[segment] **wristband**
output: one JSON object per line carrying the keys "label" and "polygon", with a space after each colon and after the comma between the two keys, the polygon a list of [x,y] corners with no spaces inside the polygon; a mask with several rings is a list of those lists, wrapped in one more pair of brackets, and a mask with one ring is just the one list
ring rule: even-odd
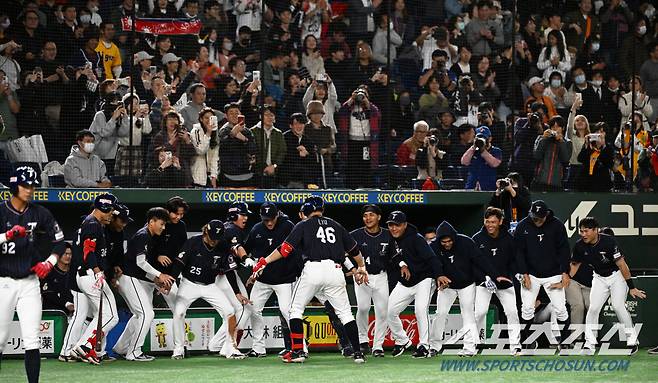
{"label": "wristband", "polygon": [[407,266],[408,266],[404,261],[400,261],[402,262],[399,262],[399,267],[401,268]]}
{"label": "wristband", "polygon": [[55,255],[51,254],[46,260],[46,262],[50,263],[53,267],[54,266],[57,264],[57,257]]}
{"label": "wristband", "polygon": [[633,289],[635,288],[634,284],[632,280],[632,278],[630,278],[626,280],[626,283],[629,289]]}

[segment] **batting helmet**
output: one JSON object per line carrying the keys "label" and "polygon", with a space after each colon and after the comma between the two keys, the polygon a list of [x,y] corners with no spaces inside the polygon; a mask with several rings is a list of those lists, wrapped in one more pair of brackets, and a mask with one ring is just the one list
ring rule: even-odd
{"label": "batting helmet", "polygon": [[245,202],[233,202],[229,207],[227,217],[229,221],[233,221],[237,220],[239,215],[247,215],[253,213],[249,209],[249,205]]}
{"label": "batting helmet", "polygon": [[309,203],[303,203],[300,207],[300,211],[303,215],[307,217],[309,215],[313,212],[313,206]]}
{"label": "batting helmet", "polygon": [[311,196],[307,198],[306,198],[304,202],[305,204],[308,203],[311,207],[312,208],[311,212],[318,211],[320,211],[324,209],[324,201],[322,197],[318,196]]}
{"label": "batting helmet", "polygon": [[18,189],[18,185],[31,185],[38,186],[40,183],[36,171],[33,167],[25,165],[16,168],[12,174],[9,181],[10,186],[10,190],[13,195],[17,194]]}

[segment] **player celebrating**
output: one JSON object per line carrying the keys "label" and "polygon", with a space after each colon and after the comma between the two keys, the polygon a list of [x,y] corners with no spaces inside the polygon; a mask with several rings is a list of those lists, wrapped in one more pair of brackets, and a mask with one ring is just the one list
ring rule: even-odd
{"label": "player celebrating", "polygon": [[356,318],[359,331],[359,338],[361,345],[361,350],[365,352],[369,345],[368,331],[369,327],[369,313],[372,302],[374,302],[375,312],[375,326],[372,351],[374,357],[384,357],[383,344],[387,327],[387,317],[389,292],[386,268],[387,263],[386,254],[390,238],[388,230],[380,227],[381,209],[376,205],[370,204],[364,206],[360,212],[365,226],[355,230],[350,233],[360,246],[361,252],[364,257],[369,279],[368,284],[355,284],[354,288],[358,306]]}
{"label": "player celebrating", "polygon": [[203,227],[201,235],[194,236],[187,240],[174,262],[172,269],[172,275],[175,279],[182,272],[181,282],[174,308],[173,325],[174,347],[172,359],[184,359],[185,319],[186,312],[190,305],[197,299],[202,299],[209,303],[221,316],[223,321],[227,323],[227,328],[230,339],[227,346],[232,349],[227,355],[244,357],[237,350],[237,344],[234,336],[236,331],[236,319],[233,307],[228,298],[221,290],[216,288],[215,280],[220,264],[220,259],[230,252],[230,245],[224,238],[224,224],[218,220],[212,220]]}
{"label": "player celebrating", "polygon": [[395,357],[402,355],[406,349],[411,347],[412,343],[404,329],[399,315],[413,300],[419,335],[419,343],[413,356],[419,358],[427,357],[430,337],[429,308],[430,299],[435,290],[435,280],[438,285],[445,285],[451,281],[442,274],[442,268],[439,260],[415,226],[407,223],[406,213],[400,211],[394,211],[388,215],[387,224],[392,239],[388,249],[391,262],[399,267],[401,277],[389,297],[387,317],[388,323],[395,341],[395,346],[391,355]]}
{"label": "player celebrating", "polygon": [[[78,232],[76,240],[73,245],[73,258],[77,273],[73,287],[86,296],[93,316],[73,350],[77,357],[88,363],[99,365],[105,352],[105,336],[118,322],[118,315],[115,298],[111,289],[105,281],[104,270],[108,269],[107,254],[107,244],[104,227],[111,222],[117,200],[115,196],[109,193],[102,193],[95,198],[93,211],[85,217]],[[86,312],[80,310],[80,315],[76,316],[75,320],[85,321]],[[95,350],[99,337],[102,337],[101,350],[98,354]],[[102,334],[97,334],[98,320],[101,320]],[[102,319],[98,314],[102,301]]]}
{"label": "player celebrating", "polygon": [[599,232],[599,224],[595,218],[587,217],[580,220],[579,229],[581,237],[574,246],[570,274],[575,274],[582,263],[588,264],[594,269],[590,299],[590,305],[586,315],[585,345],[583,349],[584,354],[593,355],[597,341],[594,331],[598,325],[598,320],[601,309],[610,296],[613,308],[619,320],[623,324],[630,355],[638,351],[639,345],[631,317],[625,306],[627,293],[637,300],[646,298],[645,292],[636,288],[632,280],[630,271],[623,255],[619,249],[614,237]]}
{"label": "player celebrating", "polygon": [[113,212],[113,217],[111,222],[107,225],[105,233],[108,245],[108,261],[109,267],[107,276],[110,280],[113,287],[117,288],[117,279],[123,274],[124,254],[125,227],[134,220],[130,216],[130,210],[123,204],[117,203]]}
{"label": "player celebrating", "polygon": [[[286,322],[289,322],[289,311],[293,285],[298,274],[300,261],[298,256],[291,255],[265,269],[254,283],[250,296],[253,306],[253,312],[251,318],[251,324],[253,332],[253,342],[252,349],[246,356],[253,357],[266,357],[266,350],[264,342],[264,325],[262,311],[270,296],[275,292],[280,311]],[[274,250],[280,246],[293,229],[294,225],[285,214],[279,211],[274,203],[267,202],[260,206],[261,221],[252,228],[245,242],[245,250],[255,259],[268,256]]]}
{"label": "player celebrating", "polygon": [[[523,339],[527,340],[535,313],[535,303],[539,290],[543,287],[553,306],[562,335],[557,341],[558,348],[562,339],[566,339],[568,334],[566,301],[565,290],[570,281],[569,274],[569,265],[570,251],[567,234],[563,224],[555,217],[544,201],[538,200],[532,203],[529,215],[518,224],[514,234],[517,256],[517,261],[521,278],[522,287],[521,291],[523,330],[524,334]],[[529,348],[535,348],[533,343]]]}
{"label": "player celebrating", "polygon": [[[512,283],[505,281],[495,283],[496,289],[488,289],[487,285],[491,286],[489,277],[485,274],[486,270],[478,263],[476,267],[476,274],[475,317],[481,343],[485,337],[485,330],[486,316],[492,296],[495,293],[503,307],[506,316],[510,340],[510,350],[512,355],[519,356],[521,352],[519,318],[516,303],[516,294]],[[492,266],[495,274],[511,279],[516,271],[515,253],[513,238],[503,226],[504,218],[502,209],[488,206],[484,215],[484,227],[471,238]]]}
{"label": "player celebrating", "polygon": [[[38,382],[40,371],[40,342],[39,335],[42,311],[42,304],[38,277],[43,278],[47,276],[57,262],[58,258],[64,251],[63,234],[51,213],[45,208],[31,202],[35,188],[39,183],[36,171],[31,166],[20,166],[12,174],[10,178],[11,199],[0,204],[0,218],[4,227],[11,228],[0,236],[0,283],[3,287],[0,296],[0,363],[9,333],[9,327],[16,311],[20,322],[22,342],[25,349],[25,357],[24,362],[28,383]],[[46,244],[51,254],[44,261],[40,249]]]}
{"label": "player celebrating", "polygon": [[146,225],[136,232],[129,241],[125,259],[125,267],[123,275],[118,279],[119,292],[120,292],[133,315],[129,320],[123,332],[114,346],[114,351],[123,356],[129,361],[146,362],[154,360],[152,356],[144,355],[141,349],[154,318],[153,303],[153,293],[158,287],[165,296],[175,280],[169,275],[158,271],[155,267],[157,260],[157,251],[162,233],[169,218],[166,210],[159,207],[148,209],[146,216]]}
{"label": "player celebrating", "polygon": [[323,216],[324,202],[320,196],[310,196],[305,202],[311,203],[312,211],[306,220],[299,222],[278,250],[274,250],[268,257],[259,259],[253,270],[257,276],[268,264],[289,256],[292,251],[298,248],[305,262],[303,270],[294,291],[290,312],[290,326],[292,346],[293,350],[282,358],[285,363],[301,363],[306,359],[303,353],[303,313],[306,306],[317,293],[323,293],[331,303],[344,326],[354,349],[353,359],[357,363],[365,363],[365,358],[359,347],[358,329],[352,313],[346,289],[346,282],[341,266],[347,252],[357,262],[356,283],[368,283],[367,272],[357,244],[344,227],[330,218]]}

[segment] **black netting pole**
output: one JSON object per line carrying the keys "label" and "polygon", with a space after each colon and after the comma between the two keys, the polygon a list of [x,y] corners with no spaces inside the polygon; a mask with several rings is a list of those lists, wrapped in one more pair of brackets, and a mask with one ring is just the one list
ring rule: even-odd
{"label": "black netting pole", "polygon": [[[515,111],[514,111],[518,93],[520,90],[521,82],[521,78],[516,71],[516,33],[517,35],[516,26],[516,21],[518,16],[517,9],[517,0],[514,0],[512,6],[512,20],[513,24],[512,31],[512,48],[510,70],[510,78],[506,79],[507,83],[507,91],[510,96],[509,100],[510,104],[506,106],[511,109],[512,119],[512,149],[508,164],[508,173],[511,171],[517,171],[510,166],[514,161],[514,155],[516,147],[515,136],[515,132],[516,118],[521,116],[515,116]],[[519,33],[520,35],[522,26],[519,19]],[[506,126],[508,121],[504,121]],[[506,141],[507,137],[504,138]],[[524,114],[520,112],[519,114]]]}
{"label": "black netting pole", "polygon": [[[387,184],[390,186],[392,184],[391,175],[391,168],[393,156],[391,152],[392,147],[391,142],[391,115],[392,105],[391,94],[392,96],[391,87],[391,77],[392,73],[391,62],[391,38],[392,18],[391,5],[392,1],[387,1],[388,26],[386,26],[387,30],[387,66],[386,64],[388,80],[386,86],[386,114],[387,118],[383,122],[385,125],[385,141],[386,163]],[[384,106],[380,106],[380,116],[384,116],[381,109]]]}
{"label": "black netting pole", "polygon": [[[130,87],[130,104],[128,108],[129,116],[129,142],[127,150],[128,158],[128,186],[133,188],[133,166],[134,162],[133,155],[133,129],[134,117],[133,110],[134,88],[134,83],[135,79],[133,78],[134,68],[133,69],[134,61],[136,34],[135,25],[136,19],[135,0],[132,1],[131,24],[131,31],[130,46],[129,65]],[[119,164],[119,169],[123,172],[123,164]]]}
{"label": "black netting pole", "polygon": [[[631,110],[630,119],[631,125],[630,132],[629,163],[629,167],[630,169],[626,179],[628,192],[633,192],[635,168],[635,160],[634,162],[635,155],[634,151],[635,143],[635,136],[636,132],[635,128],[634,117],[637,105],[636,104],[636,89],[635,84],[636,68],[635,64],[636,56],[636,44],[632,43],[632,66],[630,82],[631,82]],[[623,139],[623,125],[622,128],[622,137]],[[622,148],[624,143],[622,139]],[[632,22],[635,24],[635,20]]]}

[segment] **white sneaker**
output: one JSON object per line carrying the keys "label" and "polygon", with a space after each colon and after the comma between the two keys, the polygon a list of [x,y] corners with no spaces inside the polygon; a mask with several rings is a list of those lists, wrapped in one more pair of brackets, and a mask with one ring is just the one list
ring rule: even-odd
{"label": "white sneaker", "polygon": [[240,352],[239,350],[235,349],[231,354],[226,356],[227,359],[241,360],[246,358],[246,355]]}
{"label": "white sneaker", "polygon": [[179,354],[175,354],[171,356],[171,359],[174,360],[180,360],[184,359],[184,355]]}
{"label": "white sneaker", "polygon": [[469,350],[465,349],[463,349],[458,352],[458,356],[461,357],[472,357],[476,355],[476,352],[474,351]]}
{"label": "white sneaker", "polygon": [[138,356],[130,359],[127,358],[126,360],[130,361],[141,362],[150,362],[155,360],[155,357],[148,355],[142,354]]}

